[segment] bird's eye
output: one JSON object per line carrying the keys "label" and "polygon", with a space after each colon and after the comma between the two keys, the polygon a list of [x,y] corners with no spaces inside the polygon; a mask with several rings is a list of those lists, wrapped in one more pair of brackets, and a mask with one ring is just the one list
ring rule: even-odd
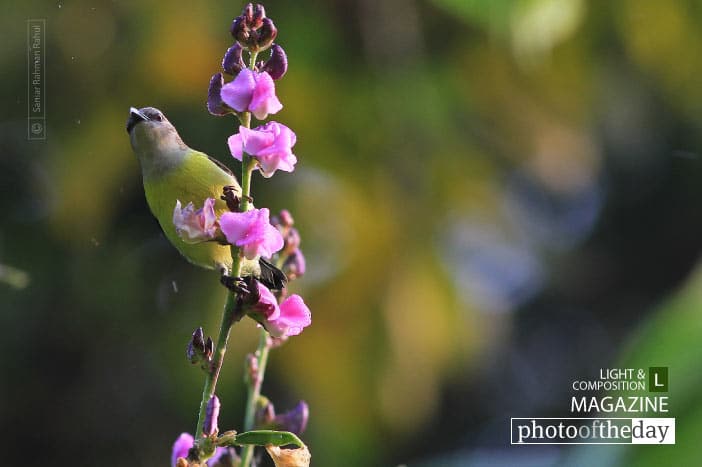
{"label": "bird's eye", "polygon": [[155,114],[153,118],[155,120],[161,122],[163,120],[163,116],[160,114]]}

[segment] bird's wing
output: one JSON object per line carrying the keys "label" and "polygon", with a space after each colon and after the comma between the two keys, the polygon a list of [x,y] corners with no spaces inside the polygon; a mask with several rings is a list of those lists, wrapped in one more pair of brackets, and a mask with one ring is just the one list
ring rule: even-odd
{"label": "bird's wing", "polygon": [[206,154],[202,153],[205,156],[212,162],[232,177],[236,179],[236,177],[230,168],[218,160]]}
{"label": "bird's wing", "polygon": [[284,272],[279,269],[271,263],[263,258],[259,258],[260,272],[260,276],[259,281],[265,285],[270,289],[277,290],[282,290],[286,285],[288,280]]}

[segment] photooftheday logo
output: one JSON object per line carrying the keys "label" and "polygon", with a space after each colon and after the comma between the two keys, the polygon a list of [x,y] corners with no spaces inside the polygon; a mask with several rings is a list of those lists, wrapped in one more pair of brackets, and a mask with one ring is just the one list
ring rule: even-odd
{"label": "photooftheday logo", "polygon": [[511,418],[511,444],[675,444],[675,418]]}
{"label": "photooftheday logo", "polygon": [[[651,367],[647,369],[639,368],[616,368],[600,369],[598,379],[573,381],[570,388],[575,392],[570,401],[570,413],[575,414],[604,414],[631,415],[639,418],[597,418],[593,417],[563,418],[511,418],[511,444],[675,444],[675,418],[657,418],[656,415],[669,413],[669,398],[667,394],[669,387],[669,375],[667,367]],[[602,395],[601,391],[626,391],[625,394]],[[647,418],[650,414],[654,418]]]}

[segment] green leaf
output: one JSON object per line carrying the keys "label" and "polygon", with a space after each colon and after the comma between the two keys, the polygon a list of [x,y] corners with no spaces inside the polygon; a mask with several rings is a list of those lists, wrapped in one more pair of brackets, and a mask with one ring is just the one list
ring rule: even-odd
{"label": "green leaf", "polygon": [[263,430],[255,430],[237,434],[234,443],[238,445],[255,445],[259,446],[272,445],[276,446],[295,445],[298,447],[303,447],[304,443],[293,433],[285,431]]}

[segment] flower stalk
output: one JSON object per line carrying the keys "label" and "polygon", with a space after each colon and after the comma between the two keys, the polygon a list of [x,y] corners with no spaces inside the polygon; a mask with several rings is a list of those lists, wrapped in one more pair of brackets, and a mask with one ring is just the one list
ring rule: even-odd
{"label": "flower stalk", "polygon": [[[279,430],[261,429],[265,423],[257,419],[257,405],[268,400],[260,394],[271,348],[298,334],[311,323],[311,312],[300,296],[287,294],[286,286],[289,279],[279,267],[289,270],[291,280],[304,274],[304,258],[299,250],[299,234],[292,226],[292,216],[285,210],[271,222],[267,208],[254,208],[251,193],[252,173],[258,169],[264,178],[270,178],[277,170],[292,172],[297,161],[292,149],[296,141],[295,133],[284,125],[271,121],[252,129],[252,117],[262,121],[283,108],[275,93],[274,80],[280,79],[287,71],[287,58],[282,48],[273,42],[278,32],[261,5],[248,4],[232,24],[231,32],[237,42],[228,49],[222,61],[223,72],[235,78],[226,84],[221,71],[211,78],[206,107],[215,116],[233,115],[239,120],[238,132],[227,140],[232,157],[241,163],[241,192],[235,182],[222,188],[228,212],[215,207],[215,200],[208,196],[200,210],[191,202],[184,207],[177,201],[172,220],[182,241],[193,244],[211,241],[230,246],[231,266],[223,264],[221,282],[229,289],[223,310],[216,345],[209,336],[205,344],[201,327],[194,332],[186,353],[191,363],[200,363],[206,374],[194,437],[184,433],[173,446],[172,465],[200,465],[207,460],[218,465],[236,458],[239,467],[250,467],[256,446],[296,445],[306,461],[294,465],[309,465],[309,451],[295,434],[284,429],[303,431],[308,417],[307,405],[303,402],[291,418],[295,423],[281,419]],[[261,324],[257,351],[248,358],[246,383],[247,393],[243,430],[219,433],[217,422],[220,404],[216,389],[232,327],[246,315]],[[257,55],[271,47],[269,61],[256,63]],[[240,464],[233,446],[241,446]],[[244,51],[248,52],[248,68],[241,55]],[[287,264],[292,257],[299,258],[293,267]],[[276,454],[269,452],[272,457],[292,454],[287,452]]]}
{"label": "flower stalk", "polygon": [[203,428],[206,416],[207,403],[211,397],[215,395],[216,386],[222,365],[230,332],[233,325],[237,320],[237,300],[234,292],[228,292],[221,322],[219,335],[213,357],[212,363],[206,375],[200,407],[197,425],[195,433],[200,437],[203,432]]}
{"label": "flower stalk", "polygon": [[[261,328],[259,336],[259,343],[255,356],[257,363],[255,373],[244,376],[248,386],[244,423],[244,430],[247,431],[254,429],[256,403],[260,397],[261,393],[261,388],[265,373],[270,349],[270,340],[265,329]],[[254,449],[254,445],[247,445],[242,449],[241,462],[241,467],[249,467],[251,461],[253,456]]]}
{"label": "flower stalk", "polygon": [[[241,304],[234,292],[230,291],[227,296],[221,320],[219,334],[211,366],[205,380],[196,429],[195,433],[199,436],[203,433],[203,428],[206,416],[207,403],[215,394],[216,386],[223,362],[230,333],[235,322],[241,319]],[[248,208],[248,201],[250,197],[251,177],[253,170],[253,166],[247,154],[242,164],[242,196],[240,202],[240,211],[245,212]],[[238,277],[241,273],[241,266],[242,252],[240,248],[231,245],[232,265],[231,276]],[[249,127],[251,118],[250,112],[243,112],[239,118],[242,125]]]}

